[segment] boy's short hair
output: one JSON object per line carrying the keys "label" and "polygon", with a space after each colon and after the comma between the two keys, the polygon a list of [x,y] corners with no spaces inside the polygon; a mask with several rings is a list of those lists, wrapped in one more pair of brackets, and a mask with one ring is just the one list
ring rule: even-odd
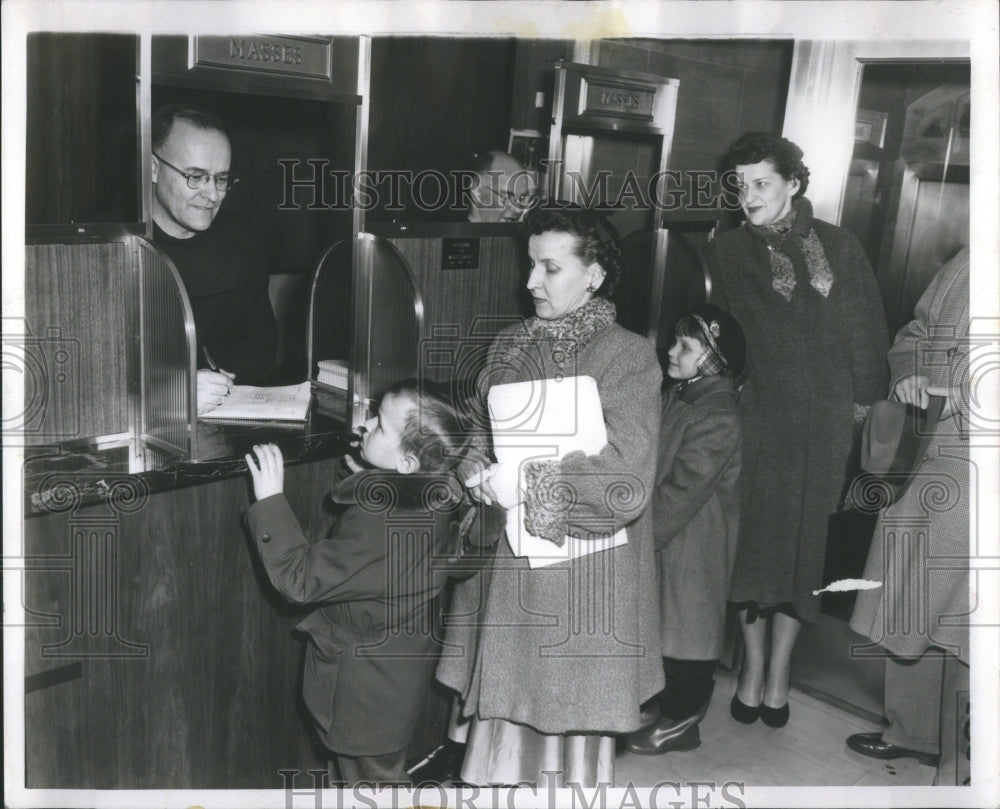
{"label": "boy's short hair", "polygon": [[419,459],[421,473],[437,473],[453,470],[461,460],[468,446],[468,439],[462,428],[460,416],[442,387],[431,381],[412,378],[397,383],[387,390],[385,394],[405,397],[414,403],[415,407],[407,414],[400,440],[402,451]]}

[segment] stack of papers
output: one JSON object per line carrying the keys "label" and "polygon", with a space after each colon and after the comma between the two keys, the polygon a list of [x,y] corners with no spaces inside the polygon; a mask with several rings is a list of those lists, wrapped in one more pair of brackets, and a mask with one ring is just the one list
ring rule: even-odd
{"label": "stack of papers", "polygon": [[239,385],[234,386],[222,404],[212,410],[200,415],[200,419],[208,420],[305,421],[307,417],[311,398],[311,387],[309,381],[294,385],[274,387],[259,387]]}
{"label": "stack of papers", "polygon": [[329,359],[318,361],[318,373],[316,381],[322,384],[326,385],[346,391],[348,388],[348,360]]}
{"label": "stack of papers", "polygon": [[317,408],[320,412],[345,421],[349,421],[349,411],[347,395],[349,384],[349,361],[342,359],[325,359],[318,362],[318,373],[315,381],[316,387]]}
{"label": "stack of papers", "polygon": [[[598,454],[608,442],[600,397],[595,380],[589,375],[497,385],[490,389],[488,399],[495,453],[499,465],[518,477],[517,488],[523,490],[524,479],[523,466],[527,461],[560,459],[572,451],[582,451],[588,455]],[[612,548],[628,542],[625,528],[599,536],[591,535],[585,539],[568,536],[561,547],[548,540],[530,534],[525,527],[525,504],[521,502],[507,512],[507,539],[515,556],[527,557],[530,568],[543,567]]]}

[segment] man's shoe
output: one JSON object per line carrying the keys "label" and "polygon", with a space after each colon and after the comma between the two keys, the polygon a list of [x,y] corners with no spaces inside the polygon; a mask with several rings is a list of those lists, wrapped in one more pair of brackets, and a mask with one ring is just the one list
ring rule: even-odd
{"label": "man's shoe", "polygon": [[695,714],[684,719],[678,720],[665,717],[630,734],[627,738],[626,750],[642,755],[657,755],[672,751],[686,751],[695,749],[700,746],[700,733],[698,725],[706,715],[711,699],[711,691],[709,697]]}
{"label": "man's shoe", "polygon": [[661,712],[657,699],[653,698],[641,709],[640,718],[640,727],[645,727],[655,722],[661,718]]}
{"label": "man's shoe", "polygon": [[626,749],[630,752],[642,755],[658,755],[673,751],[686,751],[693,750],[700,746],[700,731],[697,723],[692,721],[693,717],[683,720],[663,719],[637,731],[628,736]]}
{"label": "man's shoe", "polygon": [[883,760],[889,760],[906,757],[911,757],[928,766],[937,766],[939,757],[933,754],[906,748],[884,741],[881,733],[872,732],[850,735],[845,742],[849,748],[863,755]]}

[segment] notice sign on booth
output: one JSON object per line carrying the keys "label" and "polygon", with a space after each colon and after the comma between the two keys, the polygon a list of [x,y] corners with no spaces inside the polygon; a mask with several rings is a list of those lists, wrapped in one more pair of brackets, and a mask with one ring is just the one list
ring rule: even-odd
{"label": "notice sign on booth", "polygon": [[441,270],[479,269],[480,240],[476,238],[451,237],[442,239],[443,244]]}

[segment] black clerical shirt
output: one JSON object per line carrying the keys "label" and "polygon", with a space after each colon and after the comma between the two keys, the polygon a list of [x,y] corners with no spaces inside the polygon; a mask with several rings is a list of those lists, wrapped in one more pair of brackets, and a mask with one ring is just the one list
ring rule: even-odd
{"label": "black clerical shirt", "polygon": [[247,222],[222,210],[208,230],[197,233],[187,239],[176,239],[155,226],[154,241],[173,261],[183,281],[191,303],[195,322],[199,367],[209,367],[206,351],[218,368],[233,372],[239,384],[263,384],[274,368],[277,343],[277,327],[268,292],[269,274],[262,244]]}

